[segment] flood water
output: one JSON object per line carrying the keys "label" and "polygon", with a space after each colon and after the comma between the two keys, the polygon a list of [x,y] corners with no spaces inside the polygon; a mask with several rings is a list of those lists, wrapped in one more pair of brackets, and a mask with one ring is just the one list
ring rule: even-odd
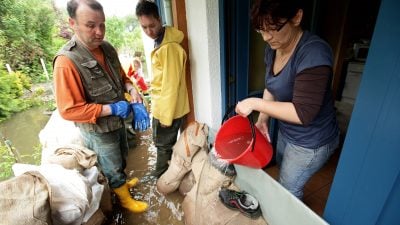
{"label": "flood water", "polygon": [[[136,200],[146,201],[149,205],[149,209],[146,213],[136,214],[130,213],[126,210],[114,207],[113,217],[109,219],[107,224],[114,225],[119,225],[123,224],[132,225],[184,225],[183,214],[181,204],[183,197],[178,191],[167,196],[161,195],[157,190],[155,180],[145,180],[144,178],[151,173],[155,166],[156,156],[156,150],[152,141],[151,130],[137,134],[135,139],[137,144],[136,148],[131,148],[128,156],[126,172],[129,178],[138,177],[141,181],[133,190],[133,195]],[[21,155],[30,155],[35,147],[40,145],[38,134],[45,126],[50,117],[49,115],[45,114],[43,109],[39,108],[33,108],[17,114],[7,121],[0,123],[0,130],[2,135],[7,139],[11,140],[13,147],[19,150]],[[24,163],[32,163],[28,157],[24,157]]]}
{"label": "flood water", "polygon": [[151,129],[145,132],[137,134],[137,146],[131,149],[128,155],[127,166],[126,171],[129,178],[138,177],[141,181],[133,190],[133,194],[135,199],[147,202],[149,205],[149,209],[146,213],[136,214],[130,213],[125,210],[114,210],[114,220],[109,224],[146,225],[184,225],[184,221],[181,203],[183,200],[183,196],[177,191],[171,194],[164,196],[157,191],[155,180],[146,179],[151,172],[155,168],[156,156],[156,149],[152,142]]}
{"label": "flood water", "polygon": [[49,115],[44,113],[46,111],[42,108],[36,107],[27,110],[16,114],[11,118],[6,121],[3,121],[0,125],[1,138],[5,137],[4,138],[11,141],[13,147],[18,150],[21,155],[26,155],[23,158],[23,162],[28,163],[33,163],[29,156],[33,153],[34,148],[40,146],[39,137],[38,135],[41,129],[43,129],[50,117]]}

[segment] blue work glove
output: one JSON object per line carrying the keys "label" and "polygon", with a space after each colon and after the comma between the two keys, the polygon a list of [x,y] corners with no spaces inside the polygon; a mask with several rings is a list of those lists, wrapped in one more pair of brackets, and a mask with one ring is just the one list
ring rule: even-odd
{"label": "blue work glove", "polygon": [[132,103],[131,105],[134,116],[132,122],[132,128],[133,126],[135,130],[143,131],[147,130],[150,126],[150,120],[149,115],[147,111],[142,103]]}
{"label": "blue work glove", "polygon": [[128,102],[126,101],[120,101],[110,104],[111,110],[112,115],[117,116],[118,116],[124,119],[128,117],[131,111],[131,107],[130,107]]}

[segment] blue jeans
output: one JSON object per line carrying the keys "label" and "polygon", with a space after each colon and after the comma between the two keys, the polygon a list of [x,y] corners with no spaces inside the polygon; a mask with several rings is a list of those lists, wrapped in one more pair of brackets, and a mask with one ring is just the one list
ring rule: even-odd
{"label": "blue jeans", "polygon": [[314,149],[310,148],[306,148],[292,144],[279,132],[278,132],[276,159],[277,163],[280,168],[279,182],[283,186],[290,192],[298,198],[303,199],[303,188],[306,183],[328,160],[338,146],[339,144],[339,133],[333,141],[323,146]]}
{"label": "blue jeans", "polygon": [[97,153],[97,160],[100,167],[102,171],[108,179],[109,184],[111,188],[118,188],[126,182],[126,175],[124,171],[126,167],[126,160],[128,153],[128,146],[126,132],[125,127],[116,130],[111,132],[103,133],[89,132],[81,130],[81,133],[84,139],[85,147],[89,148]]}

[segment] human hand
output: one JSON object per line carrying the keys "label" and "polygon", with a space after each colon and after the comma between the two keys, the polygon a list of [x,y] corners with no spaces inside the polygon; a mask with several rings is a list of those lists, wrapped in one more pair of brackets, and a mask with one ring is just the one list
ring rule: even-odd
{"label": "human hand", "polygon": [[132,128],[133,126],[135,130],[143,131],[147,130],[150,126],[150,120],[149,115],[147,111],[142,103],[132,103],[131,105],[134,116],[133,120],[132,121]]}
{"label": "human hand", "polygon": [[131,88],[128,92],[130,94],[131,98],[130,102],[133,103],[142,103],[142,99],[140,95],[136,89],[135,88]]}
{"label": "human hand", "polygon": [[238,102],[235,108],[235,112],[240,115],[244,117],[247,117],[253,110],[250,103],[250,99],[245,99],[243,100]]}
{"label": "human hand", "polygon": [[120,101],[110,104],[111,111],[111,115],[118,116],[124,119],[128,117],[131,111],[131,107],[130,107],[128,102],[126,101]]}
{"label": "human hand", "polygon": [[269,123],[265,120],[263,120],[259,118],[257,122],[256,121],[255,125],[259,130],[267,139],[270,143],[271,142],[269,134],[269,129],[267,123]]}

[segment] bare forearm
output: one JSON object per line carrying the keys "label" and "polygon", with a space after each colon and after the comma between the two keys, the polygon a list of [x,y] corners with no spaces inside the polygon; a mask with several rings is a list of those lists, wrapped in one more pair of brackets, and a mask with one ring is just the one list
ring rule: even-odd
{"label": "bare forearm", "polygon": [[293,104],[294,103],[288,102],[283,102],[269,101],[261,99],[258,100],[261,102],[255,102],[254,106],[254,110],[267,115],[270,117],[280,120],[292,123],[298,124],[302,124],[300,120]]}
{"label": "bare forearm", "polygon": [[252,111],[257,111],[261,113],[261,119],[265,119],[269,117],[275,118],[281,120],[292,123],[301,124],[301,122],[298,116],[293,104],[290,102],[279,102],[257,98],[249,98],[239,102],[236,107],[236,112],[241,115],[245,116],[249,115]]}

